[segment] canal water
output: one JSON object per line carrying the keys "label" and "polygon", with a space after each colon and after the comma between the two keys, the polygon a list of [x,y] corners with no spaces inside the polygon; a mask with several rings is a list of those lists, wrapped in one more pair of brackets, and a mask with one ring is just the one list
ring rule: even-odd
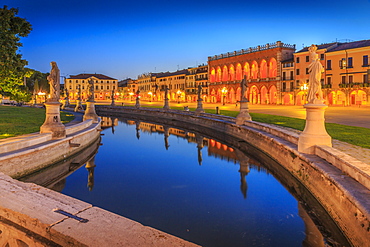
{"label": "canal water", "polygon": [[[284,185],[272,174],[280,174],[267,168],[275,163],[268,159],[259,160],[252,155],[237,149],[224,141],[201,132],[194,132],[155,123],[124,119],[104,118],[105,127],[101,141],[103,145],[89,157],[90,161],[82,160],[83,165],[70,175],[49,187],[60,191],[64,194],[74,197],[133,220],[203,246],[329,246],[333,245],[342,246],[335,237],[341,233],[326,230],[329,236],[323,237],[305,210],[315,208],[302,201],[298,201],[286,187],[295,187]],[[323,224],[332,226],[332,223],[321,223],[321,229]],[[316,210],[316,215],[320,214],[320,210]]]}

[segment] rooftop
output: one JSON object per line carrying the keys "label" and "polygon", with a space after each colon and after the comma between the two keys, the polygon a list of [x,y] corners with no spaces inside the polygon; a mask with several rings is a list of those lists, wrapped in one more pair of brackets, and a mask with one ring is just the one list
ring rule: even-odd
{"label": "rooftop", "polygon": [[114,78],[111,78],[111,77],[101,74],[88,74],[82,73],[84,74],[72,75],[68,78],[66,79],[87,79],[91,77],[94,77],[101,80],[118,80]]}

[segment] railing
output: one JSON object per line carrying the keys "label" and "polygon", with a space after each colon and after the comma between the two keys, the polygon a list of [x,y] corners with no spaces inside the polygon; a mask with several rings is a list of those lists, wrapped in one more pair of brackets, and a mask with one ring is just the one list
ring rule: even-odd
{"label": "railing", "polygon": [[295,49],[295,45],[285,44],[279,41],[275,42],[277,43],[267,43],[266,45],[262,45],[255,47],[251,47],[247,49],[237,50],[238,51],[224,53],[219,55],[211,56],[208,57],[208,61],[210,61],[224,58],[236,56],[246,54],[264,50],[266,50],[280,47],[284,48]]}

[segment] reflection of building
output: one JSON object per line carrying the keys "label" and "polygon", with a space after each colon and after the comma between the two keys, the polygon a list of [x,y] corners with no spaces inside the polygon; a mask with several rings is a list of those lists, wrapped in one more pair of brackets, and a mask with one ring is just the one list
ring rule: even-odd
{"label": "reflection of building", "polygon": [[106,128],[113,127],[118,125],[118,120],[117,118],[107,117],[101,117],[102,121],[101,122],[101,126],[102,128]]}
{"label": "reflection of building", "polygon": [[65,79],[65,87],[69,92],[69,99],[73,100],[78,98],[78,92],[79,86],[81,89],[81,99],[86,100],[88,96],[89,92],[89,80],[93,79],[94,83],[94,95],[95,93],[94,100],[106,100],[112,98],[112,90],[118,90],[118,80],[101,74],[80,74],[78,75],[73,75]]}
{"label": "reflection of building", "polygon": [[208,58],[209,72],[209,97],[211,97],[211,102],[222,102],[222,89],[226,87],[227,93],[225,96],[226,103],[234,103],[241,98],[241,93],[240,82],[245,76],[248,83],[247,99],[253,104],[281,104],[281,62],[293,58],[293,54],[295,50],[295,45],[289,45],[278,41],[275,43],[269,44],[213,56]]}
{"label": "reflection of building", "polygon": [[[328,105],[364,105],[370,103],[370,86],[369,82],[370,66],[369,60],[370,50],[370,40],[364,40],[345,43],[336,42],[327,44],[317,45],[318,48],[317,53],[326,71],[322,74],[322,85],[324,96]],[[305,93],[300,86],[308,83],[308,74],[307,67],[311,61],[309,57],[308,46],[294,54],[295,60],[296,100],[296,105],[304,104],[301,100]]]}

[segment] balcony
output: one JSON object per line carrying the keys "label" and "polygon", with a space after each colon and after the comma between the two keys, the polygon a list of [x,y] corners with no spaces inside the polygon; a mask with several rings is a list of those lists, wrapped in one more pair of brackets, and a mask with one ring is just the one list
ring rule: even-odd
{"label": "balcony", "polygon": [[341,83],[340,85],[339,83],[339,88],[359,88],[370,87],[370,83]]}

